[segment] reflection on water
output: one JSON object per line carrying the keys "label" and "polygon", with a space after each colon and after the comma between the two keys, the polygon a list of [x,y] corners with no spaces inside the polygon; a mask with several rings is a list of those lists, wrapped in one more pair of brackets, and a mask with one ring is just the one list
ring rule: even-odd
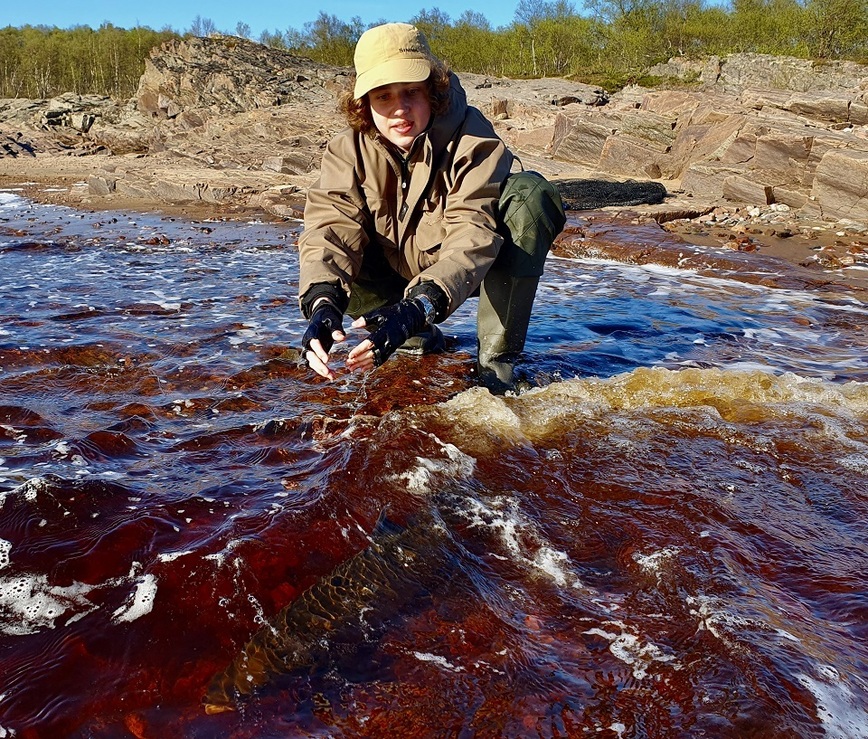
{"label": "reflection on water", "polygon": [[[311,378],[292,348],[304,328],[294,301],[297,269],[294,226],[185,221],[125,214],[88,214],[34,205],[0,192],[0,736],[339,736],[868,737],[866,578],[868,563],[868,386],[866,306],[849,296],[770,289],[668,269],[551,258],[538,300],[526,368],[543,387],[519,397],[495,398],[473,384],[474,305],[465,306],[445,326],[450,350],[440,357],[397,357],[368,377],[343,375],[331,386]],[[206,715],[202,698],[257,633],[309,649],[304,660],[284,660],[229,712]]]}

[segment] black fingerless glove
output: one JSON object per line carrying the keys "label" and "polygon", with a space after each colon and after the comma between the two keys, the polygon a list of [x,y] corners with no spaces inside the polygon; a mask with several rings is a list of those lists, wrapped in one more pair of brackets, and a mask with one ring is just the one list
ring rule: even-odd
{"label": "black fingerless glove", "polygon": [[335,330],[343,333],[342,319],[344,315],[330,302],[324,301],[312,312],[309,325],[302,339],[302,346],[305,351],[310,350],[311,341],[317,338],[326,353],[330,352],[334,342],[332,334]]}
{"label": "black fingerless glove", "polygon": [[375,310],[365,316],[366,326],[371,332],[368,339],[372,342],[375,366],[379,366],[409,338],[423,330],[434,317],[429,308],[431,302],[418,298],[404,299],[395,304]]}

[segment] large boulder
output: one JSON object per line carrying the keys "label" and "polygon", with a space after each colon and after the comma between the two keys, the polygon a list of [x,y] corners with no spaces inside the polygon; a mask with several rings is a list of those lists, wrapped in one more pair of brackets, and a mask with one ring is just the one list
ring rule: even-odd
{"label": "large boulder", "polygon": [[346,79],[347,70],[321,64],[238,37],[220,36],[169,41],[151,51],[136,96],[139,111],[155,118],[175,118],[184,111],[202,109],[223,113],[238,113],[260,108],[268,108],[300,100],[310,105],[324,105],[334,107],[335,95]]}

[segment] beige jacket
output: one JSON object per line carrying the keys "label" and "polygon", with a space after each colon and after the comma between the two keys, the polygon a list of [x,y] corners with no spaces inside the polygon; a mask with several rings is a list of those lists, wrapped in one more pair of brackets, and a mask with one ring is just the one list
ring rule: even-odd
{"label": "beige jacket", "polygon": [[364,249],[374,239],[379,242],[391,267],[414,285],[420,280],[433,280],[449,297],[449,315],[476,290],[497,255],[503,239],[497,232],[496,212],[501,186],[511,171],[513,156],[478,109],[468,106],[463,88],[453,73],[451,82],[449,111],[435,118],[429,130],[418,137],[405,161],[382,141],[347,129],[333,137],[323,157],[320,178],[308,192],[304,216],[305,228],[299,239],[300,263],[300,300],[314,283],[336,283],[349,295],[361,265]]}

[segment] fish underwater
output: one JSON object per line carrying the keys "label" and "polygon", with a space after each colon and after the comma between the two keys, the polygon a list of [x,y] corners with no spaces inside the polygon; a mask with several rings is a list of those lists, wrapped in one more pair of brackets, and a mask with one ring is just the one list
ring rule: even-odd
{"label": "fish underwater", "polygon": [[301,594],[252,637],[227,668],[213,677],[203,699],[206,714],[215,714],[236,710],[239,703],[277,676],[303,670],[311,671],[326,666],[335,655],[357,652],[362,645],[375,641],[407,604],[426,594],[450,577],[450,557],[447,531],[433,513],[425,512],[402,526],[381,515],[367,547],[344,562]]}

